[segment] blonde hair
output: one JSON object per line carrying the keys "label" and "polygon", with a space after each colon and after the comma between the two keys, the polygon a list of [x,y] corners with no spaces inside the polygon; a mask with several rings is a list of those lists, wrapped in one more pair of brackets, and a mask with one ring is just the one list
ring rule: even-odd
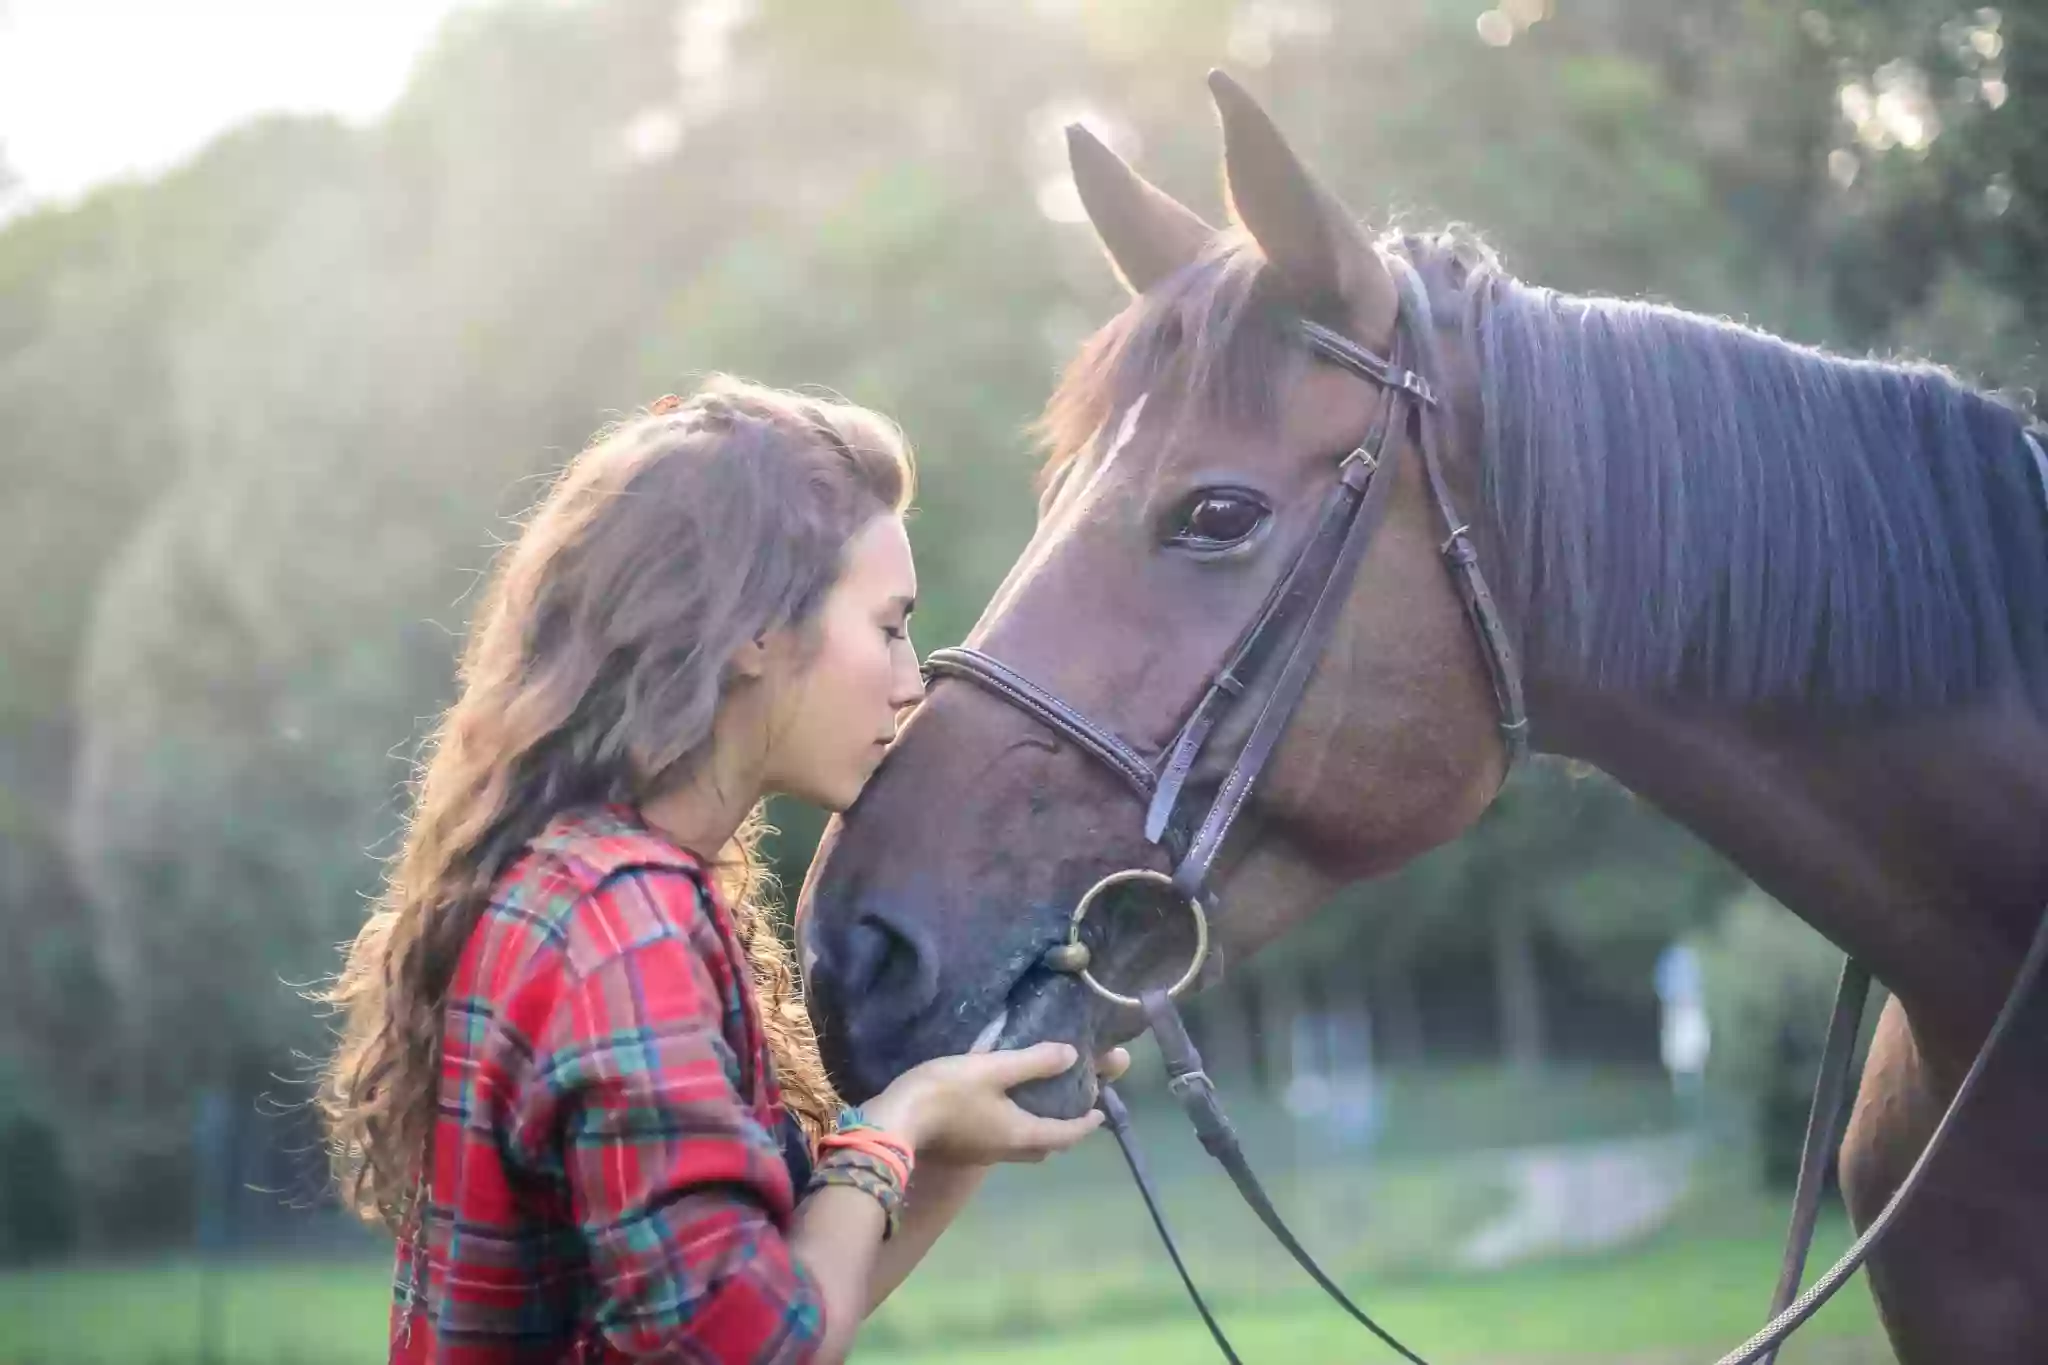
{"label": "blonde hair", "polygon": [[[876,516],[905,509],[914,489],[909,447],[889,420],[858,407],[717,376],[687,400],[669,397],[603,432],[567,465],[496,562],[461,656],[458,697],[441,718],[417,773],[413,809],[377,907],[348,950],[342,973],[319,997],[343,1017],[338,1045],[324,1068],[318,1100],[343,1201],[361,1217],[399,1230],[411,1212],[433,1133],[447,989],[496,880],[557,813],[591,803],[648,801],[686,780],[709,747],[731,657],[741,644],[772,628],[807,624],[840,574],[848,541]],[[715,862],[714,879],[753,967],[765,1036],[788,1107],[814,1137],[837,1113],[756,845],[764,826],[758,808]]]}

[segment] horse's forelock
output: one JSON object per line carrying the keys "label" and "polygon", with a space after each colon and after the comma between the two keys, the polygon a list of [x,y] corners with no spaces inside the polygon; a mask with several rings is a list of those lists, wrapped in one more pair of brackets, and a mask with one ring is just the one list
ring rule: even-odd
{"label": "horse's forelock", "polygon": [[1277,422],[1281,396],[1304,355],[1284,329],[1262,257],[1246,238],[1234,235],[1136,301],[1088,340],[1066,370],[1038,425],[1047,458],[1040,479],[1048,483],[1079,457],[1142,396],[1188,420],[1249,430],[1269,429]]}

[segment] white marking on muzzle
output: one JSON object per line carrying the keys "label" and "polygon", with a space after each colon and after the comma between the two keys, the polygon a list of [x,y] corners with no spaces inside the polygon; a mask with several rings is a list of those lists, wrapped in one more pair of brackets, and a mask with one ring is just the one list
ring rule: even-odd
{"label": "white marking on muzzle", "polygon": [[998,1014],[981,1032],[974,1041],[969,1050],[970,1054],[984,1053],[992,1050],[1007,1021],[1008,1012],[1006,1008]]}

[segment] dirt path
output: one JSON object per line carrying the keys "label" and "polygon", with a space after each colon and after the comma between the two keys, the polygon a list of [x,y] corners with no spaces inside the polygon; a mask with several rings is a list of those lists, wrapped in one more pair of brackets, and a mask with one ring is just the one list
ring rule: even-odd
{"label": "dirt path", "polygon": [[1502,1154],[1511,1200],[1501,1215],[1469,1237],[1457,1252],[1458,1264],[1473,1269],[1491,1269],[1558,1252],[1595,1250],[1622,1244],[1653,1231],[1668,1218],[1686,1190],[1699,1142],[1688,1133],[1590,1144],[1522,1149]]}

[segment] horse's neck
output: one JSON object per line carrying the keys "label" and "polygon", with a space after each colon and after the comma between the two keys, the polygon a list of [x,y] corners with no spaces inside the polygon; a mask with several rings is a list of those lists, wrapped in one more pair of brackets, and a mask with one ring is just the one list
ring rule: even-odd
{"label": "horse's neck", "polygon": [[1853,734],[1812,723],[1764,722],[1722,710],[1696,709],[1542,682],[1532,688],[1532,714],[1540,747],[1595,764],[1717,848],[1762,887],[1839,946],[1862,959],[1918,1018],[1948,1018],[1958,1030],[1985,1025],[2048,898],[2048,727],[2016,700]]}

